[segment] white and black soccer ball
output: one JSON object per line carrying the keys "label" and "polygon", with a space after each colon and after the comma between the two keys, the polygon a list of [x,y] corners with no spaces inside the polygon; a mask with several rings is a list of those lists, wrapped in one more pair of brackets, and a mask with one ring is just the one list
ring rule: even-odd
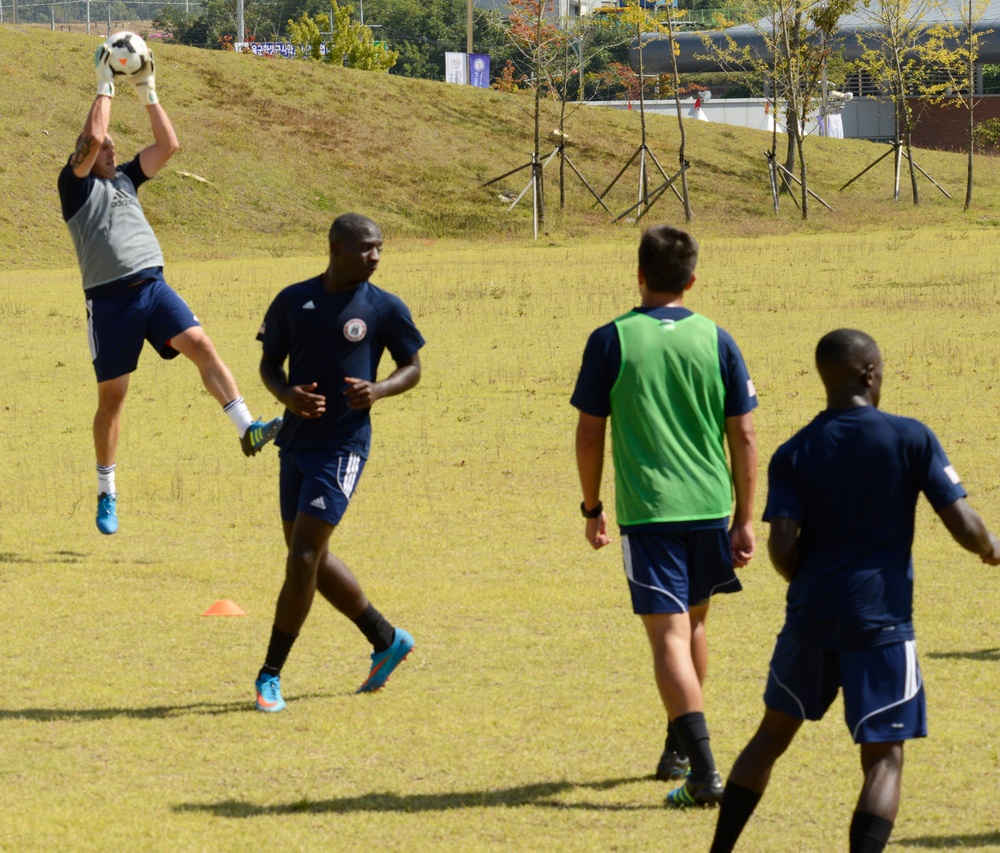
{"label": "white and black soccer ball", "polygon": [[112,34],[103,44],[109,55],[107,62],[116,78],[122,78],[127,79],[146,70],[151,60],[150,51],[145,41],[137,34],[126,30]]}

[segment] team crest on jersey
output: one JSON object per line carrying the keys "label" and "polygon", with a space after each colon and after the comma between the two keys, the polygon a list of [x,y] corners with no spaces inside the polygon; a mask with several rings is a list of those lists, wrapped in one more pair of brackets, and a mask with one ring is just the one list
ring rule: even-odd
{"label": "team crest on jersey", "polygon": [[352,319],[346,322],[343,329],[345,338],[353,342],[359,342],[365,338],[367,331],[367,325],[362,319]]}

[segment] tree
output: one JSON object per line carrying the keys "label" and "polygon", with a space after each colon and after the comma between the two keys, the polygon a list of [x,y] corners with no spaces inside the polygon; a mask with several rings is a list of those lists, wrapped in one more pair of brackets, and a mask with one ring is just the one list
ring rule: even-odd
{"label": "tree", "polygon": [[967,177],[964,209],[968,210],[971,205],[973,186],[973,157],[976,141],[974,112],[976,103],[976,65],[983,38],[993,31],[978,29],[990,4],[988,0],[968,0],[958,6],[960,24],[934,24],[929,30],[920,50],[920,55],[924,62],[939,70],[940,78],[930,82],[924,94],[929,102],[963,108],[968,111],[967,136]]}
{"label": "tree", "polygon": [[[724,67],[749,73],[749,79],[771,80],[775,118],[783,112],[785,116],[787,139],[784,173],[792,174],[798,161],[801,196],[800,207],[803,219],[808,218],[809,198],[807,167],[803,145],[803,131],[815,107],[832,52],[831,42],[841,18],[856,8],[857,0],[771,0],[765,5],[747,6],[746,16],[764,43],[764,50],[759,55],[746,46],[741,48],[728,36],[720,43],[707,34],[704,43],[710,55]],[[773,131],[771,157],[775,155],[777,127]]]}
{"label": "tree", "polygon": [[913,205],[920,203],[916,170],[912,156],[912,132],[914,121],[909,95],[927,90],[930,68],[920,55],[920,43],[928,28],[925,20],[930,7],[928,0],[876,0],[867,10],[867,16],[873,24],[869,40],[861,42],[863,50],[859,65],[869,74],[876,86],[889,93],[894,103],[897,153],[901,145],[908,159]]}
{"label": "tree", "polygon": [[534,92],[533,107],[534,141],[532,160],[532,183],[537,203],[538,223],[544,223],[544,188],[540,157],[541,125],[541,105],[543,96],[550,96],[558,90],[554,79],[555,69],[562,60],[569,35],[551,20],[552,0],[510,0],[511,12],[501,31],[510,44],[527,64],[531,71],[530,84]]}
{"label": "tree", "polygon": [[[331,17],[321,13],[314,18],[304,12],[297,21],[288,20],[289,43],[298,46],[300,55],[308,59],[319,60],[338,65],[347,65],[358,70],[367,70],[385,72],[396,63],[399,53],[375,43],[371,29],[357,21],[352,21],[353,6],[339,6],[336,0],[331,0]],[[329,41],[323,42],[323,37],[328,31],[331,35]],[[325,54],[321,46],[326,48]]]}

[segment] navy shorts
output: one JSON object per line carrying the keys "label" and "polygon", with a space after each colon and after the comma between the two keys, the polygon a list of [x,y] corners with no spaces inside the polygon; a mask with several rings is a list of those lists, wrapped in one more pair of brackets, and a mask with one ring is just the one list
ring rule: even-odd
{"label": "navy shorts", "polygon": [[820,720],[836,698],[839,689],[843,688],[845,720],[855,742],[859,744],[903,741],[926,736],[926,701],[914,640],[910,640],[853,651],[826,651],[798,641],[786,625],[779,635],[772,658],[764,699],[767,707],[798,719]]}
{"label": "navy shorts", "polygon": [[161,275],[154,275],[148,282],[130,287],[118,292],[87,299],[88,335],[91,355],[98,383],[135,372],[144,342],[148,340],[163,359],[175,358],[180,353],[168,345],[170,340],[184,331],[200,324],[188,305],[164,280]]}
{"label": "navy shorts", "polygon": [[681,613],[705,602],[714,594],[722,592],[738,592],[743,588],[735,574],[728,531],[722,527],[709,529],[622,533],[622,542],[625,573],[629,583],[634,614]]}
{"label": "navy shorts", "polygon": [[280,452],[280,481],[279,492],[281,519],[287,522],[293,521],[299,512],[313,516],[335,527],[342,519],[363,470],[366,460],[356,453],[341,451],[299,451],[282,448]]}

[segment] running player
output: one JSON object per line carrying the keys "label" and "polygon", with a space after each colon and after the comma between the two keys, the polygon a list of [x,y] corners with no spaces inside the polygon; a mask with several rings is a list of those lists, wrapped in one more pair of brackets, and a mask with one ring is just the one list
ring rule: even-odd
{"label": "running player", "polygon": [[847,726],[860,751],[864,782],[849,830],[851,853],[876,853],[886,847],[899,804],[904,741],[926,736],[925,694],[916,654],[912,617],[913,569],[911,553],[917,500],[922,491],[957,542],[989,564],[1000,565],[1000,542],[965,501],[966,492],[933,432],[919,421],[878,411],[884,363],[875,342],[863,332],[841,328],[822,337],[816,349],[816,365],[827,394],[827,408],[775,452],[769,467],[769,493],[763,520],[771,522],[768,549],[775,568],[789,582],[786,622],[776,642],[764,697],[765,711],[760,727],[733,766],[725,787],[712,852],[731,851],[765,790],[774,764],[789,746],[804,720],[820,720],[842,688]]}
{"label": "running player", "polygon": [[[638,282],[642,305],[592,333],[571,402],[579,411],[575,450],[582,488],[586,538],[595,549],[608,544],[607,519],[600,498],[607,421],[610,416],[616,483],[616,510],[633,608],[643,621],[652,650],[656,682],[668,716],[667,738],[656,774],[661,779],[687,780],[667,796],[668,807],[717,803],[723,786],[714,762],[704,710],[702,689],[707,667],[706,619],[711,595],[742,589],[733,568],[747,565],[755,548],[752,524],[757,452],[751,414],[758,400],[735,341],[711,321],[683,306],[685,294],[694,284],[699,246],[689,234],[665,225],[646,230],[639,246]],[[732,476],[726,460],[725,443],[732,457]]]}
{"label": "running player", "polygon": [[145,339],[167,360],[183,354],[196,364],[206,389],[220,403],[237,430],[244,455],[254,455],[277,434],[281,418],[266,422],[253,420],[233,377],[185,301],[163,281],[163,252],[137,198],[137,189],[160,170],[179,148],[175,132],[157,96],[152,58],[146,71],[129,79],[146,108],[155,141],[122,167],[118,165],[115,145],[108,132],[114,84],[103,44],[96,54],[98,89],[73,153],[57,179],[62,211],[77,253],[86,301],[90,350],[98,385],[98,406],[92,426],[97,460],[98,495],[96,523],[101,533],[114,534],[118,528],[115,467],[122,412],[131,374],[136,370]]}
{"label": "running player", "polygon": [[[265,386],[286,408],[284,423],[275,443],[280,447],[280,509],[288,556],[267,654],[256,681],[256,708],[275,713],[287,707],[281,692],[280,673],[309,612],[316,591],[353,622],[373,646],[370,672],[356,692],[378,691],[415,644],[410,633],[392,626],[370,603],[350,569],[327,549],[330,536],[342,518],[368,458],[371,439],[370,409],[378,400],[403,393],[417,385],[421,374],[418,352],[425,342],[401,299],[369,283],[377,267],[383,242],[382,233],[372,220],[357,214],[343,214],[333,222],[329,235],[330,262],[325,273],[281,290],[268,309],[258,339],[264,344],[260,370]],[[376,382],[378,364],[387,348],[397,367],[387,378]]]}

